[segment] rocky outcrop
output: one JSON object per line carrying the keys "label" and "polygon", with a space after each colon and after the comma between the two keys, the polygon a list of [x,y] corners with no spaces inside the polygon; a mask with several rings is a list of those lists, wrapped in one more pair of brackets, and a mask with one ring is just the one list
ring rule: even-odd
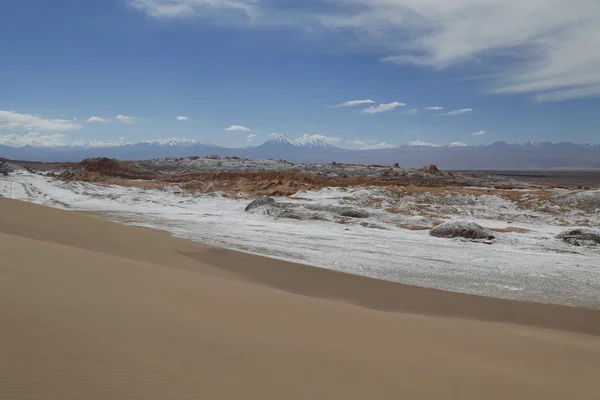
{"label": "rocky outcrop", "polygon": [[85,171],[99,174],[103,176],[128,179],[145,180],[150,180],[158,178],[160,174],[156,172],[144,169],[133,164],[117,160],[118,159],[100,158],[89,158],[79,162],[79,167],[85,170]]}
{"label": "rocky outcrop", "polygon": [[441,172],[437,167],[436,165],[432,164],[423,168],[423,172],[427,174],[436,175],[442,174],[441,173]]}
{"label": "rocky outcrop", "polygon": [[333,214],[344,217],[357,218],[367,218],[371,215],[366,211],[358,208],[350,207],[346,207],[333,205],[311,204],[304,204],[302,206],[309,210],[316,211],[325,212]]}
{"label": "rocky outcrop", "polygon": [[341,217],[362,218],[369,218],[370,214],[366,211],[361,209],[356,208],[344,207],[339,210],[338,215],[343,216]]}
{"label": "rocky outcrop", "polygon": [[252,201],[245,209],[246,212],[258,212],[277,217],[282,218],[309,220],[323,220],[332,219],[334,215],[342,217],[355,218],[367,218],[371,215],[364,210],[356,208],[331,205],[307,204],[280,202],[275,201],[272,197],[265,196]]}
{"label": "rocky outcrop", "polygon": [[491,240],[495,238],[494,233],[491,231],[473,222],[446,222],[434,228],[430,232],[430,236],[445,238],[462,238],[474,240]]}
{"label": "rocky outcrop", "polygon": [[276,202],[273,198],[265,196],[266,197],[261,197],[256,199],[249,204],[245,209],[246,213],[260,207],[271,206],[276,203]]}
{"label": "rocky outcrop", "polygon": [[0,160],[0,175],[6,176],[12,172],[14,171],[14,169],[11,165],[4,161]]}
{"label": "rocky outcrop", "polygon": [[284,209],[276,215],[278,216],[276,217],[283,218],[301,220],[327,220],[326,216],[322,214],[305,210],[300,208],[295,209]]}
{"label": "rocky outcrop", "polygon": [[556,237],[566,243],[577,246],[595,246],[600,245],[600,229],[586,228],[572,228],[559,233]]}

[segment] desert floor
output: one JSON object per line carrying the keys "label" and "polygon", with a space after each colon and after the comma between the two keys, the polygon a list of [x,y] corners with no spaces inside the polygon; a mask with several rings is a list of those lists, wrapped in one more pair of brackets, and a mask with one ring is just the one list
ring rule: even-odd
{"label": "desert floor", "polygon": [[81,212],[69,212],[0,197],[0,399],[369,399],[426,398],[495,399],[600,399],[600,310],[494,299],[397,284],[221,249],[173,237],[165,233],[109,222]]}

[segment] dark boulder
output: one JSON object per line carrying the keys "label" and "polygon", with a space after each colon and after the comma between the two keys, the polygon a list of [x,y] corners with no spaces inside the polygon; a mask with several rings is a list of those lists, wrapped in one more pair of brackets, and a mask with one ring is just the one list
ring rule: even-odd
{"label": "dark boulder", "polygon": [[430,231],[430,235],[435,237],[450,238],[464,238],[474,240],[491,240],[495,238],[494,233],[491,231],[475,223],[469,222],[446,222],[434,228]]}
{"label": "dark boulder", "polygon": [[600,229],[584,228],[572,228],[559,233],[556,237],[560,239],[566,243],[577,246],[595,246],[600,245]]}

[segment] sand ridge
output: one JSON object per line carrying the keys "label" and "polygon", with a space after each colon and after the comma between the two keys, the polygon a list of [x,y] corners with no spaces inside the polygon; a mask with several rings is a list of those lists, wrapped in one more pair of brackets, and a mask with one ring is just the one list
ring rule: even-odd
{"label": "sand ridge", "polygon": [[[380,287],[375,281],[220,249],[170,237],[164,234],[104,221],[81,213],[67,212],[0,198],[0,327],[0,399],[149,399],[276,399],[317,399],[460,398],[597,399],[600,395],[600,338],[597,328],[597,311],[542,305],[530,313],[554,309],[554,319],[563,321],[552,329],[528,326],[525,313],[514,323],[487,321],[465,311],[462,319],[452,312],[470,305],[497,318],[506,301],[457,294],[454,306],[441,307],[441,298],[428,304],[432,312],[424,312],[419,303],[446,293],[388,283]],[[572,332],[585,330],[579,318],[590,318],[588,334]],[[510,302],[514,313],[531,303]],[[397,309],[384,309],[385,301]],[[405,294],[393,298],[393,290]],[[369,308],[368,300],[380,304]]]}

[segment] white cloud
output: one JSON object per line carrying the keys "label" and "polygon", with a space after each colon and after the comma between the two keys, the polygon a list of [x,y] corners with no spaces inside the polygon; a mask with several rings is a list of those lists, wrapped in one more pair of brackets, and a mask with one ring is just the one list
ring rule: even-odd
{"label": "white cloud", "polygon": [[328,143],[337,143],[341,141],[341,137],[331,137],[323,135],[317,134],[311,135],[305,134],[295,140],[306,140],[315,139],[324,141]]}
{"label": "white cloud", "polygon": [[244,126],[238,125],[233,125],[224,129],[227,131],[241,131],[248,132],[252,130]]}
{"label": "white cloud", "polygon": [[350,107],[360,105],[369,104],[373,104],[376,102],[370,99],[366,99],[364,100],[354,100],[343,103],[334,106],[332,106],[336,108],[343,107]]}
{"label": "white cloud", "polygon": [[480,69],[497,67],[501,61],[502,73],[490,75],[492,90],[499,93],[534,93],[539,101],[554,101],[600,95],[600,19],[600,3],[596,0],[332,0],[316,0],[308,2],[293,2],[294,7],[283,6],[277,1],[235,0],[128,0],[134,7],[156,18],[168,18],[202,16],[233,24],[257,25],[286,25],[317,34],[336,35],[371,52],[376,51],[389,61],[420,66],[438,70],[475,61]]}
{"label": "white cloud", "polygon": [[178,116],[176,119],[179,121],[185,121],[189,119],[187,116]]}
{"label": "white cloud", "polygon": [[76,130],[82,128],[82,126],[71,120],[57,119],[45,119],[35,116],[27,114],[20,114],[13,111],[6,111],[0,110],[0,129],[23,130],[47,132],[64,132]]}
{"label": "white cloud", "polygon": [[87,118],[86,122],[91,123],[106,123],[110,121],[108,120],[100,117],[94,116]]}
{"label": "white cloud", "polygon": [[3,145],[15,147],[22,147],[27,145],[39,147],[53,147],[67,145],[68,138],[67,135],[58,133],[49,135],[43,135],[37,132],[31,132],[23,135],[12,134],[0,135],[0,145]]}
{"label": "white cloud", "polygon": [[404,114],[413,115],[419,113],[419,109],[417,108],[414,108],[410,109],[404,112]]}
{"label": "white cloud", "polygon": [[373,145],[368,145],[361,148],[361,150],[368,150],[387,149],[392,148],[396,147],[396,146],[389,144],[385,142],[383,142]]}
{"label": "white cloud", "polygon": [[397,102],[394,102],[390,103],[383,103],[377,106],[372,106],[363,110],[362,113],[365,114],[375,114],[388,111],[391,111],[398,107],[407,105],[404,103]]}
{"label": "white cloud", "polygon": [[247,141],[249,142],[253,141],[256,137],[256,134],[249,134],[247,137]]}
{"label": "white cloud", "polygon": [[432,107],[424,107],[425,110],[433,111],[437,111],[444,110],[444,107],[434,106],[430,106]]}
{"label": "white cloud", "polygon": [[483,130],[479,130],[481,131],[474,132],[471,134],[476,136],[485,135],[487,132]]}
{"label": "white cloud", "polygon": [[137,122],[138,120],[137,118],[130,116],[121,115],[117,115],[115,118],[123,123],[127,124],[131,124]]}
{"label": "white cloud", "polygon": [[256,11],[254,0],[130,0],[130,4],[136,8],[156,18],[176,18],[180,17],[187,18],[205,14],[210,15],[220,11],[231,12],[237,12],[247,17],[252,17]]}
{"label": "white cloud", "polygon": [[450,116],[454,116],[463,114],[473,112],[473,109],[469,108],[464,108],[466,109],[454,110],[449,112],[444,115]]}

